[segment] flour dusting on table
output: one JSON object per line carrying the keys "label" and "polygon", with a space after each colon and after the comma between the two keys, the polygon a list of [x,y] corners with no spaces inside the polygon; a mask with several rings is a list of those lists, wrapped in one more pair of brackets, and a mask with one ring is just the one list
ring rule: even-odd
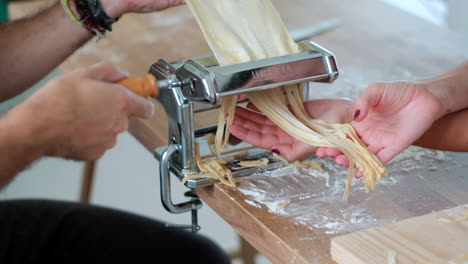
{"label": "flour dusting on table", "polygon": [[415,147],[411,147],[388,164],[389,176],[378,181],[376,190],[366,194],[362,179],[354,179],[350,198],[346,202],[342,197],[346,183],[347,168],[337,166],[331,158],[322,159],[312,158],[322,166],[323,172],[312,169],[303,169],[293,164],[271,171],[249,177],[240,182],[237,189],[247,196],[246,202],[256,207],[266,207],[271,213],[291,217],[296,224],[304,225],[313,230],[319,230],[326,234],[337,234],[371,227],[395,221],[392,212],[387,212],[386,216],[377,216],[372,213],[376,203],[370,203],[375,199],[379,199],[379,195],[387,189],[390,193],[392,188],[397,188],[399,183],[404,181],[406,177],[412,177],[415,181],[413,174],[421,170],[436,170],[440,165],[452,162],[450,154],[442,152]]}

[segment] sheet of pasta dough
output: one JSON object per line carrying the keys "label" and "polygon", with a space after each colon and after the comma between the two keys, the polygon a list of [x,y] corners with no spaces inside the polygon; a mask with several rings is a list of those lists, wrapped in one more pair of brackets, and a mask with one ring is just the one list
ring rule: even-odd
{"label": "sheet of pasta dough", "polygon": [[270,0],[188,0],[186,1],[200,26],[207,41],[215,55],[221,65],[233,64],[294,53],[299,51],[298,47],[289,34],[280,17]]}

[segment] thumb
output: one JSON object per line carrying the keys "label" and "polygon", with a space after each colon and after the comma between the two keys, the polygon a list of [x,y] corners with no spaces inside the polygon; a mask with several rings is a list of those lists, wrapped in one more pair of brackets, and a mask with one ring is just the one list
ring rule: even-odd
{"label": "thumb", "polygon": [[409,145],[405,147],[401,147],[397,145],[393,145],[395,146],[383,148],[382,150],[377,153],[376,154],[378,158],[384,165],[388,163],[396,156],[401,152],[406,149]]}
{"label": "thumb", "polygon": [[149,99],[147,99],[134,93],[128,89],[118,86],[119,88],[124,90],[126,92],[128,101],[127,102],[125,110],[131,115],[136,116],[143,117],[147,117],[145,118],[151,117],[154,113],[154,106],[153,102]]}
{"label": "thumb", "polygon": [[90,67],[85,71],[85,75],[89,78],[99,81],[113,83],[117,82],[123,79],[128,77],[128,74],[118,69],[114,64],[106,62],[101,62]]}
{"label": "thumb", "polygon": [[274,152],[283,156],[289,161],[293,161],[300,160],[316,152],[317,148],[318,147],[313,147],[307,144],[301,144],[293,149],[293,145],[289,144],[278,144],[275,148]]}
{"label": "thumb", "polygon": [[375,83],[370,85],[362,95],[357,98],[353,104],[354,114],[354,121],[359,122],[365,119],[368,114],[370,109],[378,103],[384,91],[384,87],[382,83]]}

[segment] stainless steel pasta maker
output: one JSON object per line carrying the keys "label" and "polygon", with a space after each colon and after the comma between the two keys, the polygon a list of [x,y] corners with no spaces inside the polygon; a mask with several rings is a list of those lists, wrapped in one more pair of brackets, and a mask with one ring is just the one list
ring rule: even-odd
{"label": "stainless steel pasta maker", "polygon": [[[195,210],[201,207],[201,202],[195,198],[183,203],[176,204],[172,203],[170,177],[171,172],[181,181],[187,176],[187,171],[198,171],[195,157],[197,141],[201,146],[202,155],[209,152],[203,153],[203,145],[207,149],[204,135],[216,131],[216,119],[213,126],[201,127],[195,126],[197,116],[209,111],[219,109],[221,99],[226,96],[236,95],[293,84],[304,83],[308,92],[309,82],[321,82],[332,83],[339,75],[335,58],[332,53],[312,41],[303,41],[298,43],[300,49],[299,53],[248,62],[234,65],[220,66],[213,55],[192,58],[179,63],[169,63],[163,60],[158,61],[152,65],[149,71],[157,80],[159,93],[156,98],[163,106],[167,114],[169,125],[169,132],[168,145],[156,149],[155,156],[159,162],[159,169],[161,185],[161,198],[164,206],[170,213],[181,213]],[[251,175],[260,170],[267,170],[278,166],[283,162],[267,157],[272,160],[266,167],[254,168],[239,168],[234,165],[229,165],[235,177]],[[205,178],[188,180],[185,184],[190,189],[209,185],[213,183],[212,179]],[[242,160],[254,159],[267,156],[271,153],[251,147],[249,151],[249,155]]]}

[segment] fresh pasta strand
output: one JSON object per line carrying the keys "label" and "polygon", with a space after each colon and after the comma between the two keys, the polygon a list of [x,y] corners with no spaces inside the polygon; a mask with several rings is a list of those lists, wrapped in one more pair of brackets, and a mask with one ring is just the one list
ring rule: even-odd
{"label": "fresh pasta strand", "polygon": [[219,160],[221,159],[216,160],[208,159],[202,160],[198,143],[195,145],[195,149],[196,155],[195,153],[196,162],[200,170],[200,173],[194,172],[187,172],[189,171],[184,172],[186,175],[181,183],[185,184],[188,180],[192,179],[207,178],[211,178],[219,181],[224,184],[231,186],[235,186],[235,180],[230,169],[225,166],[227,162],[224,160]]}
{"label": "fresh pasta strand", "polygon": [[[221,151],[227,144],[230,136],[229,129],[233,122],[235,109],[238,98],[238,96],[231,96],[224,99],[220,109],[220,113],[218,119],[218,128],[216,132],[215,139],[215,148],[216,154],[220,159]],[[225,119],[227,115],[227,122]]]}
{"label": "fresh pasta strand", "polygon": [[[270,0],[238,0],[234,1],[204,0],[186,0],[220,65],[227,65],[295,53],[300,50],[289,34],[279,15]],[[348,158],[350,162],[344,198],[348,197],[356,168],[364,172],[366,192],[373,190],[378,179],[388,174],[383,165],[373,153],[367,149],[350,124],[328,124],[324,121],[310,118],[303,105],[303,85],[289,85],[262,91],[247,93],[248,98],[270,119],[289,134],[298,140],[314,146],[329,147],[338,147]],[[234,114],[237,97],[228,97],[223,99],[218,125],[218,130],[215,138],[218,160],[222,149],[227,142],[229,135],[229,130]],[[211,160],[200,161],[199,167],[202,172],[209,170],[213,173],[219,173],[223,175],[217,177],[223,182],[227,180],[232,184],[229,173],[215,166]],[[224,122],[227,114],[228,120]]]}

